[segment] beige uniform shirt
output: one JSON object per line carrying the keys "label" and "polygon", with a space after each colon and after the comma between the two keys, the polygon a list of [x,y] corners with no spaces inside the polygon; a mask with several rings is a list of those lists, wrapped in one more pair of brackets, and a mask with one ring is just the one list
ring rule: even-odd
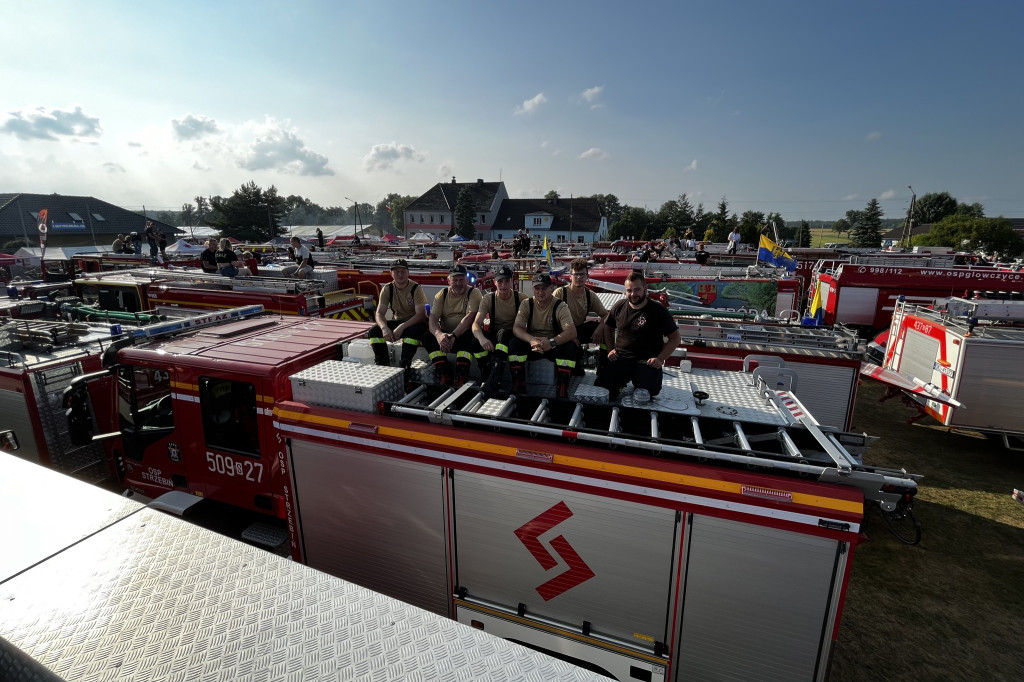
{"label": "beige uniform shirt", "polygon": [[574,325],[579,326],[585,322],[588,312],[594,313],[603,318],[607,311],[597,294],[590,291],[590,310],[588,311],[587,298],[587,292],[584,288],[575,294],[570,287],[560,287],[554,291],[553,296],[566,301],[568,305]]}
{"label": "beige uniform shirt", "polygon": [[464,296],[456,297],[451,292],[449,286],[436,293],[431,309],[431,315],[436,310],[438,323],[443,332],[450,333],[456,328],[461,320],[469,313],[475,314],[479,310],[482,294],[478,289],[469,288]]}
{"label": "beige uniform shirt", "polygon": [[379,307],[385,312],[390,305],[395,320],[403,322],[411,318],[415,313],[416,306],[426,304],[426,297],[422,287],[409,280],[404,289],[399,289],[393,281],[383,287],[379,300]]}
{"label": "beige uniform shirt", "polygon": [[[555,314],[563,330],[573,326],[572,317],[568,305],[559,304],[557,299],[553,298],[548,306],[542,307],[534,302],[533,320],[528,320],[531,299],[526,299],[521,304],[516,319],[516,325],[524,326],[531,335],[542,338],[549,338],[556,335],[556,327],[554,321]],[[555,313],[556,304],[558,309]]]}
{"label": "beige uniform shirt", "polygon": [[[508,299],[504,300],[497,296],[497,292],[491,292],[484,296],[479,307],[479,311],[490,317],[489,331],[496,332],[502,329],[508,329],[512,327],[518,314],[518,308],[515,301],[515,292],[510,292]],[[494,313],[491,315],[492,305],[494,306]],[[524,300],[520,296],[520,301]]]}

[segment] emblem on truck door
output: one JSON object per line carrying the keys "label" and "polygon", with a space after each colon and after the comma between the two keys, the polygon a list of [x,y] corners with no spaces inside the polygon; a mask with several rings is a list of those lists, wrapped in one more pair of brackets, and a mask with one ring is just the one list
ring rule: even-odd
{"label": "emblem on truck door", "polygon": [[[515,530],[515,534],[546,572],[557,566],[558,562],[540,541],[539,536],[552,529],[573,515],[563,500]],[[568,566],[568,570],[564,571],[536,588],[540,596],[547,601],[592,578],[595,574],[563,536],[560,535],[550,541],[551,548]]]}

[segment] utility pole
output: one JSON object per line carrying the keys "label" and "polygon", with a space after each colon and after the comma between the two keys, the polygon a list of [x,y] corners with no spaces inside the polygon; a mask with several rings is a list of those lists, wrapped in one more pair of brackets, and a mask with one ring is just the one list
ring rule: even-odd
{"label": "utility pole", "polygon": [[912,240],[913,214],[916,202],[916,194],[913,190],[911,185],[907,187],[912,192],[912,196],[906,219],[903,228],[899,245],[902,248],[910,248]]}

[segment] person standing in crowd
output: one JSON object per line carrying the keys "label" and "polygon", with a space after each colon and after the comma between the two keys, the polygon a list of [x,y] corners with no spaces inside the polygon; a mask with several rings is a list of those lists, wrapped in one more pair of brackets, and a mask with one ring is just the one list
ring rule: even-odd
{"label": "person standing in crowd", "polygon": [[[608,313],[599,297],[586,287],[589,273],[586,258],[575,258],[570,265],[570,285],[560,287],[554,291],[554,297],[567,302],[576,332],[575,342],[577,353],[574,375],[583,375],[584,344],[594,343],[598,344],[598,364],[602,367],[607,358],[608,348],[605,323]],[[588,321],[588,316],[597,318]]]}
{"label": "person standing in crowd", "polygon": [[738,226],[735,226],[732,231],[728,236],[728,241],[727,254],[735,254],[739,243],[741,239],[740,231]]}
{"label": "person standing in crowd", "polygon": [[302,244],[300,238],[292,236],[290,240],[291,246],[293,250],[295,264],[287,266],[282,269],[282,275],[285,277],[295,277],[301,279],[306,279],[312,274],[315,263],[308,248]]}
{"label": "person standing in crowd", "polygon": [[133,251],[135,255],[142,255],[142,241],[139,236],[138,232],[132,232],[131,235],[134,251]]}
{"label": "person standing in crowd", "polygon": [[158,239],[159,251],[161,256],[166,259],[167,237],[158,227],[156,231]]}
{"label": "person standing in crowd", "polygon": [[643,389],[652,397],[660,393],[662,385],[662,372],[665,362],[679,344],[681,336],[674,319],[665,307],[647,297],[647,283],[642,273],[633,270],[625,279],[626,298],[612,307],[607,319],[607,326],[617,332],[613,349],[609,352],[607,364],[599,370],[595,385],[609,390],[609,399],[615,399],[623,387],[631,380],[635,389]]}
{"label": "person standing in crowd", "polygon": [[200,261],[203,272],[209,274],[213,274],[217,273],[219,269],[216,258],[217,243],[214,238],[210,238],[206,243],[206,247],[200,256]]}
{"label": "person standing in crowd", "polygon": [[325,244],[324,236],[323,232],[321,228],[317,227],[316,231],[316,235],[319,249],[323,251]]}
{"label": "person standing in crowd", "polygon": [[219,248],[215,253],[215,259],[219,274],[223,276],[234,277],[239,274],[239,270],[237,266],[239,259],[232,247],[229,239],[223,237],[219,243]]}
{"label": "person standing in crowd", "polygon": [[704,266],[708,264],[710,255],[705,249],[704,242],[700,242],[697,246],[697,250],[695,256],[696,261],[699,265]]}
{"label": "person standing in crowd", "polygon": [[[409,382],[412,362],[427,328],[426,296],[421,286],[410,279],[408,263],[405,259],[397,259],[391,266],[392,281],[382,287],[374,317],[376,324],[367,333],[375,358],[375,364],[388,367],[391,362],[388,344],[399,340],[403,341],[399,365],[405,370],[405,381]],[[386,318],[390,309],[391,319]]]}
{"label": "person standing in crowd", "polygon": [[534,295],[521,303],[513,328],[514,338],[508,352],[510,373],[512,377],[512,393],[526,393],[526,370],[525,363],[529,360],[545,359],[552,360],[556,366],[556,397],[567,398],[576,355],[575,339],[576,331],[568,305],[553,296],[553,283],[549,274],[540,271],[532,279]]}
{"label": "person standing in crowd", "polygon": [[[453,265],[449,271],[448,280],[449,286],[435,294],[428,320],[428,332],[423,338],[423,344],[435,368],[441,386],[461,386],[468,378],[471,366],[473,336],[470,329],[479,309],[482,296],[480,291],[469,286],[467,268],[463,265]],[[448,352],[456,352],[455,376],[447,359]]]}
{"label": "person standing in crowd", "polygon": [[512,329],[521,303],[519,292],[514,289],[514,274],[510,266],[502,265],[495,275],[496,290],[484,295],[472,326],[474,340],[473,353],[478,365],[486,393],[492,395],[496,393],[508,362],[509,345],[514,337]]}
{"label": "person standing in crowd", "polygon": [[112,253],[118,254],[122,253],[124,245],[124,237],[122,234],[118,234],[112,244],[111,249]]}
{"label": "person standing in crowd", "polygon": [[155,224],[151,221],[147,220],[146,222],[144,234],[150,252],[149,255],[151,260],[155,261],[158,253],[158,244],[156,235]]}

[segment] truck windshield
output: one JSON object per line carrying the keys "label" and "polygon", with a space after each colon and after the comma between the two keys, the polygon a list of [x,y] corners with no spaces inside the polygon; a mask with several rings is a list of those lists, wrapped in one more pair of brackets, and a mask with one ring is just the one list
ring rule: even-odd
{"label": "truck windshield", "polygon": [[260,455],[257,420],[257,396],[255,387],[252,383],[235,381],[211,377],[200,377],[200,401],[206,446],[258,458]]}
{"label": "truck windshield", "polygon": [[168,428],[174,426],[171,392],[170,374],[167,370],[144,367],[121,366],[118,370],[118,409],[121,430],[143,430],[149,428]]}

